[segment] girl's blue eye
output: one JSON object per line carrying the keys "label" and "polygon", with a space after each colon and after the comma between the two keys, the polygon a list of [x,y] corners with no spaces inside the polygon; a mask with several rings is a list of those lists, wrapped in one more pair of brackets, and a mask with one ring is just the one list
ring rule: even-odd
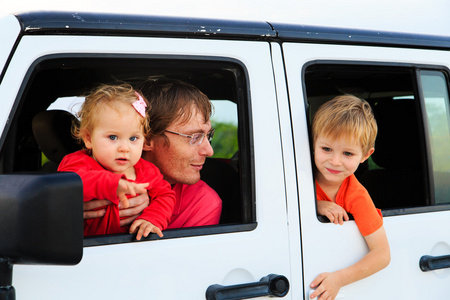
{"label": "girl's blue eye", "polygon": [[322,151],[329,152],[331,151],[331,148],[325,147],[321,148],[324,150]]}
{"label": "girl's blue eye", "polygon": [[117,140],[117,136],[115,135],[111,135],[109,136],[110,140]]}
{"label": "girl's blue eye", "polygon": [[139,138],[135,136],[134,136],[132,137],[130,137],[130,141],[135,141]]}
{"label": "girl's blue eye", "polygon": [[353,154],[349,152],[344,152],[344,155],[347,156],[352,156]]}

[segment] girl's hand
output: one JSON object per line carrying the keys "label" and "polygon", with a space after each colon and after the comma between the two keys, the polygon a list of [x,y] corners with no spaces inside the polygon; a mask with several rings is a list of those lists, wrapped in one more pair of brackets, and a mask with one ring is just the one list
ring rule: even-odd
{"label": "girl's hand", "polygon": [[150,233],[151,232],[156,233],[159,237],[163,237],[161,230],[150,222],[143,219],[139,219],[139,220],[134,221],[130,228],[130,234],[137,232],[136,240],[140,240],[142,236],[147,237]]}
{"label": "girl's hand", "polygon": [[317,297],[318,300],[334,300],[336,297],[341,287],[337,273],[322,273],[316,277],[313,281],[310,286],[311,288],[315,288],[315,290],[310,296],[311,300]]}
{"label": "girl's hand", "polygon": [[343,225],[344,221],[348,221],[349,219],[347,212],[340,206],[333,202],[322,200],[318,200],[317,203],[317,210],[319,215],[322,215],[327,217],[332,223],[337,224]]}
{"label": "girl's hand", "polygon": [[120,179],[119,182],[117,190],[117,195],[119,199],[121,208],[128,208],[130,205],[127,195],[135,196],[138,194],[143,194],[148,192],[145,188],[150,184],[148,183],[139,183],[131,182],[127,180],[123,179]]}

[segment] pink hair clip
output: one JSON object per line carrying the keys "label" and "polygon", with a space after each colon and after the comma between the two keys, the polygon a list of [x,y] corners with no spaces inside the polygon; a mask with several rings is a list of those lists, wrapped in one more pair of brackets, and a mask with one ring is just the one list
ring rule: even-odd
{"label": "pink hair clip", "polygon": [[139,93],[135,92],[136,96],[137,96],[138,100],[134,101],[132,104],[135,109],[141,116],[145,118],[145,109],[147,106],[143,98]]}

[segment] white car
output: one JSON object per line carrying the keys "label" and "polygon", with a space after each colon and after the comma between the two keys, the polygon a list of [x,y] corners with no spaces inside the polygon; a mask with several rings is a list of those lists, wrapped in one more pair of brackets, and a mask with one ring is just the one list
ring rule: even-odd
{"label": "white car", "polygon": [[[271,23],[103,14],[40,12],[11,15],[0,19],[0,299],[239,299],[261,297],[282,297],[286,299],[309,299],[311,282],[318,274],[349,266],[363,257],[369,250],[352,219],[339,227],[317,216],[310,137],[310,119],[319,105],[339,94],[350,93],[365,99],[373,106],[379,128],[376,150],[369,162],[361,165],[356,174],[384,215],[384,223],[391,249],[391,264],[373,276],[341,288],[338,299],[447,299],[450,291],[450,109],[449,96],[450,38],[431,36]],[[54,173],[55,167],[63,155],[74,150],[63,111],[54,109],[55,103],[71,108],[72,99],[83,95],[96,84],[120,80],[132,83],[150,76],[177,78],[193,83],[217,104],[214,122],[225,124],[237,142],[219,155],[209,159],[201,177],[218,192],[223,201],[223,213],[220,225],[164,231],[164,239],[153,235],[139,242],[130,234],[83,238],[82,185],[78,175]],[[217,130],[213,143],[229,144]],[[44,118],[42,127],[36,125],[41,114],[54,116]]]}

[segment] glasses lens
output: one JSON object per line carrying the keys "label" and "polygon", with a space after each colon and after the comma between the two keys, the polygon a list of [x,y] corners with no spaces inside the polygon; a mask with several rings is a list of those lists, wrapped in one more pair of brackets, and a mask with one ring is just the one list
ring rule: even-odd
{"label": "glasses lens", "polygon": [[209,133],[208,131],[207,138],[210,143],[211,142],[213,138],[215,131],[214,127]]}
{"label": "glasses lens", "polygon": [[203,137],[206,135],[203,133],[196,133],[198,134],[193,134],[191,137],[190,144],[193,145],[198,145],[202,143],[203,139]]}

